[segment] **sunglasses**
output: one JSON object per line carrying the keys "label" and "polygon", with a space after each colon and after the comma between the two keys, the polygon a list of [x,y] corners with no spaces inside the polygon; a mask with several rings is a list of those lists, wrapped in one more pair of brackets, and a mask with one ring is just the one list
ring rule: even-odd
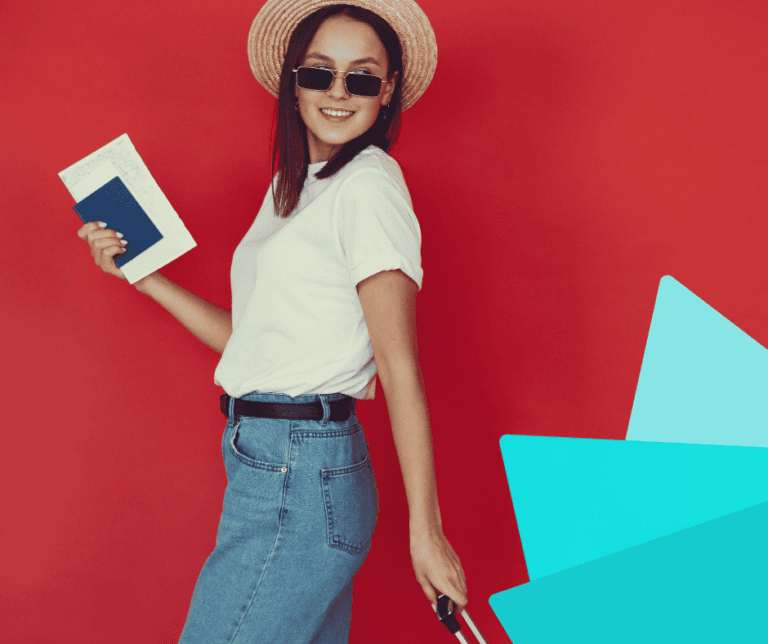
{"label": "sunglasses", "polygon": [[328,68],[306,67],[301,66],[292,71],[298,73],[296,78],[298,87],[315,91],[327,91],[331,86],[337,74],[341,75],[344,79],[346,91],[352,95],[367,97],[375,97],[380,95],[383,79],[374,75],[349,72],[342,72]]}

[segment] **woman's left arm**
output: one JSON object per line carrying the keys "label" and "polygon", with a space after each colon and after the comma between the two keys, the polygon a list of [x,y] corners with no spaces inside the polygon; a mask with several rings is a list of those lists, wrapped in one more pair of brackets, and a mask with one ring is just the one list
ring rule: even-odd
{"label": "woman's left arm", "polygon": [[385,395],[394,440],[403,478],[409,510],[410,551],[416,578],[432,604],[436,604],[437,592],[449,595],[457,605],[457,613],[467,604],[466,578],[458,557],[443,533],[437,494],[430,421],[422,374],[418,359],[416,320],[416,302],[417,284],[400,270],[381,271],[360,282],[357,288],[371,340],[379,378]]}

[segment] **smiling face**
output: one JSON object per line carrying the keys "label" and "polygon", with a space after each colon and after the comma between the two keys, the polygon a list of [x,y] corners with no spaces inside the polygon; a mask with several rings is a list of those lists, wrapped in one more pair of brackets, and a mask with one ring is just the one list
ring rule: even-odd
{"label": "smiling face", "polygon": [[336,75],[328,91],[316,91],[293,86],[298,100],[300,115],[306,125],[310,159],[310,163],[327,160],[345,144],[363,134],[375,123],[382,105],[388,105],[392,98],[397,78],[397,72],[388,79],[388,58],[383,44],[371,26],[343,15],[335,15],[325,20],[318,29],[299,65],[307,67],[321,67],[334,69],[340,72],[366,73],[385,78],[381,92],[378,97],[365,97],[347,93],[343,77]]}

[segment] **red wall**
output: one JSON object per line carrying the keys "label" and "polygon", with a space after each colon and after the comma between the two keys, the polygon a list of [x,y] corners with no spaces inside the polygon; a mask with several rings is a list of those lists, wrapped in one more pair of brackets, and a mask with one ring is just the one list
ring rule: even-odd
{"label": "red wall", "polygon": [[[627,427],[659,279],[669,273],[764,345],[768,346],[768,190],[767,4],[762,0],[534,0],[473,2],[422,0],[440,44],[437,74],[428,91],[404,117],[402,139],[392,153],[403,165],[423,232],[424,289],[419,296],[420,353],[432,418],[444,529],[463,562],[469,581],[469,611],[491,643],[507,640],[487,602],[489,595],[527,580],[498,442],[504,432],[623,439]],[[199,570],[213,545],[225,481],[219,445],[224,423],[212,374],[218,359],[153,302],[96,268],[76,232],[80,224],[58,172],[126,131],[199,245],[163,272],[203,297],[228,307],[230,255],[249,226],[268,186],[270,122],[274,100],[253,80],[245,54],[248,29],[262,2],[147,1],[128,3],[7,0],[0,10],[0,202],[3,208],[2,293],[2,406],[0,633],[8,644],[176,642]],[[351,641],[371,643],[394,641],[381,630],[382,612],[392,618],[404,642],[450,641],[413,577],[408,551],[407,510],[381,389],[376,399],[359,405],[379,481],[381,513],[371,555],[357,578]]]}

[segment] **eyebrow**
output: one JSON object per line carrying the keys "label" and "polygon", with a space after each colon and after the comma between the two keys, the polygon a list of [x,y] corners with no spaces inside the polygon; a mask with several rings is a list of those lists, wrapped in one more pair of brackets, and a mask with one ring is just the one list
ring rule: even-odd
{"label": "eyebrow", "polygon": [[[315,52],[310,54],[306,55],[306,58],[314,58],[333,64],[336,62],[330,57],[320,53]],[[357,65],[364,64],[368,63],[380,66],[380,63],[373,57],[369,57],[358,59],[351,62],[352,65]]]}

